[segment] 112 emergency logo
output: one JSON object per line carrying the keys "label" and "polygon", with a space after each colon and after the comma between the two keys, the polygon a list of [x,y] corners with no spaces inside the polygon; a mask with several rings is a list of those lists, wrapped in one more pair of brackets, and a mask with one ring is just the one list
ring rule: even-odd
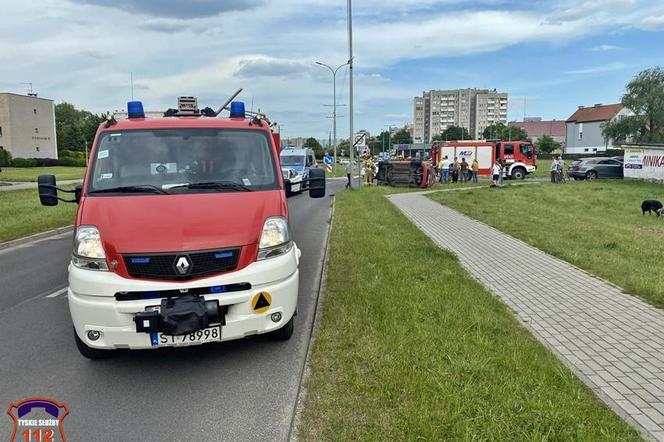
{"label": "112 emergency logo", "polygon": [[10,442],[66,442],[67,440],[63,428],[63,420],[70,413],[67,405],[47,398],[35,397],[37,398],[28,398],[16,403],[10,404],[7,410],[7,414],[11,417],[14,423],[12,433],[10,438]]}

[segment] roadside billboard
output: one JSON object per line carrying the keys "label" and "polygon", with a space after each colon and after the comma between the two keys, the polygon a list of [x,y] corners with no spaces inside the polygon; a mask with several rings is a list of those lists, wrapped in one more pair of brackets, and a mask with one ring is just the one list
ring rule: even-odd
{"label": "roadside billboard", "polygon": [[624,146],[624,178],[650,180],[664,181],[664,146],[640,145],[632,145],[630,146]]}

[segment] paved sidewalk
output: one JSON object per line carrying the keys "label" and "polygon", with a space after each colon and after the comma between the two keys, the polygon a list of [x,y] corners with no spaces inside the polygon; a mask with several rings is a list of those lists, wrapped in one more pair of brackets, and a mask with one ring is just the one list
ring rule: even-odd
{"label": "paved sidewalk", "polygon": [[[619,288],[510,236],[418,194],[398,194],[387,197],[438,245],[455,253],[467,271],[511,308],[536,337],[556,354],[585,383],[618,414],[639,430],[647,438],[664,441],[664,311],[653,307],[637,298],[626,294]],[[517,282],[514,275],[523,275]]]}
{"label": "paved sidewalk", "polygon": [[[15,183],[11,185],[5,186],[0,186],[0,191],[10,191],[37,188],[37,182],[21,182],[19,183]],[[82,183],[83,179],[76,179],[74,180],[66,180],[58,181],[57,184],[59,186],[63,185],[72,184]]]}

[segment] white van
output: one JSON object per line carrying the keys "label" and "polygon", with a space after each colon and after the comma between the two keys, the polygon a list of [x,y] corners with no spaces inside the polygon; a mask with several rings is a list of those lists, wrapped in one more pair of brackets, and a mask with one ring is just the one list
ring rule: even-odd
{"label": "white van", "polygon": [[319,168],[315,158],[314,151],[310,148],[294,148],[286,147],[281,151],[280,156],[281,168],[283,177],[286,183],[287,194],[299,193],[307,189],[307,181],[310,169]]}

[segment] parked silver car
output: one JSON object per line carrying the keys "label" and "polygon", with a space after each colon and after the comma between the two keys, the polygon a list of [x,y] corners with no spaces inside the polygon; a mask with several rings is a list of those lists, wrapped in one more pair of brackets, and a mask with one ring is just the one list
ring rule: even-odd
{"label": "parked silver car", "polygon": [[594,157],[573,161],[568,168],[568,176],[577,180],[592,180],[600,178],[623,178],[623,162],[617,158],[601,157]]}

